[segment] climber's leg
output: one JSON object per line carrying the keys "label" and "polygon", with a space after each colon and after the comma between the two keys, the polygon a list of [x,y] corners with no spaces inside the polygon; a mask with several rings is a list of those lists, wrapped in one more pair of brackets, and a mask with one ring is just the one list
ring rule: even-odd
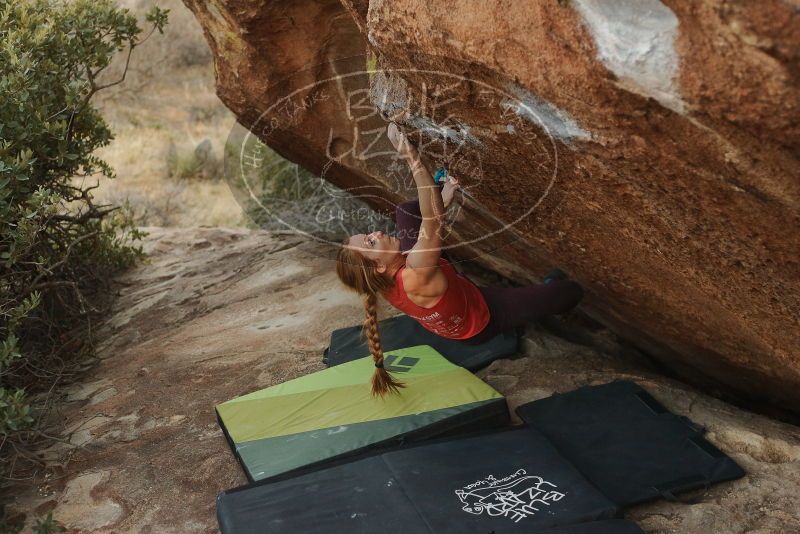
{"label": "climber's leg", "polygon": [[558,280],[547,283],[522,287],[506,288],[480,288],[485,298],[495,322],[501,330],[523,325],[530,321],[549,315],[566,313],[576,306],[583,296],[583,289],[577,282],[570,280]]}
{"label": "climber's leg", "polygon": [[465,340],[471,344],[481,343],[487,341],[499,333],[515,328],[522,327],[529,322],[550,315],[566,313],[575,307],[583,297],[584,292],[582,288],[577,282],[570,280],[556,280],[546,283],[522,287],[500,288],[479,287],[489,309],[490,321],[485,329],[475,337]]}

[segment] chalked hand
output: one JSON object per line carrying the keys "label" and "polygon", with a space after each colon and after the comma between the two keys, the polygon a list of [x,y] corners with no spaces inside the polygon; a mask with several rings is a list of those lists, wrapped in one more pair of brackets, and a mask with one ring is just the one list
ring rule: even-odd
{"label": "chalked hand", "polygon": [[444,208],[447,209],[452,202],[456,191],[461,187],[457,179],[451,175],[448,175],[444,180],[444,184],[441,191]]}
{"label": "chalked hand", "polygon": [[387,130],[387,136],[394,147],[401,156],[408,157],[413,155],[416,153],[416,149],[410,142],[403,132],[402,133],[395,123],[390,123]]}

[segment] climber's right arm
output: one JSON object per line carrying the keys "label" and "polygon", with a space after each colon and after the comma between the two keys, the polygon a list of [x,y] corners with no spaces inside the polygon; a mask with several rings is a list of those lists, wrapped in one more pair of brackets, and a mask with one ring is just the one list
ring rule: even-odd
{"label": "climber's right arm", "polygon": [[422,162],[416,149],[409,144],[410,148],[406,153],[406,158],[412,171],[417,189],[422,220],[417,241],[409,253],[406,260],[406,266],[417,271],[421,269],[438,269],[439,260],[441,253],[442,239],[441,234],[445,213],[441,194],[432,177]]}

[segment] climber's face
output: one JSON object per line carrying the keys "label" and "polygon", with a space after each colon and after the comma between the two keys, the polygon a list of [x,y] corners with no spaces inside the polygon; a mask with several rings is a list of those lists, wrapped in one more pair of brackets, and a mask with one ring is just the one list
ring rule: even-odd
{"label": "climber's face", "polygon": [[348,246],[359,252],[364,256],[376,262],[380,268],[381,266],[385,267],[391,265],[396,262],[400,253],[400,241],[396,238],[383,233],[382,231],[378,231],[368,234],[358,234],[354,235],[349,238]]}

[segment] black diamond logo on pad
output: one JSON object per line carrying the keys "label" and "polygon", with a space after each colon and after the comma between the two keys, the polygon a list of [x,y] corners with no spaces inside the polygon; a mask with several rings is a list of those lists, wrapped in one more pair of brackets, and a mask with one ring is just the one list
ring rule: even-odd
{"label": "black diamond logo on pad", "polygon": [[384,358],[384,367],[387,371],[394,372],[401,372],[399,373],[408,372],[419,360],[419,358],[405,356],[398,359],[398,357],[394,355],[390,355]]}

